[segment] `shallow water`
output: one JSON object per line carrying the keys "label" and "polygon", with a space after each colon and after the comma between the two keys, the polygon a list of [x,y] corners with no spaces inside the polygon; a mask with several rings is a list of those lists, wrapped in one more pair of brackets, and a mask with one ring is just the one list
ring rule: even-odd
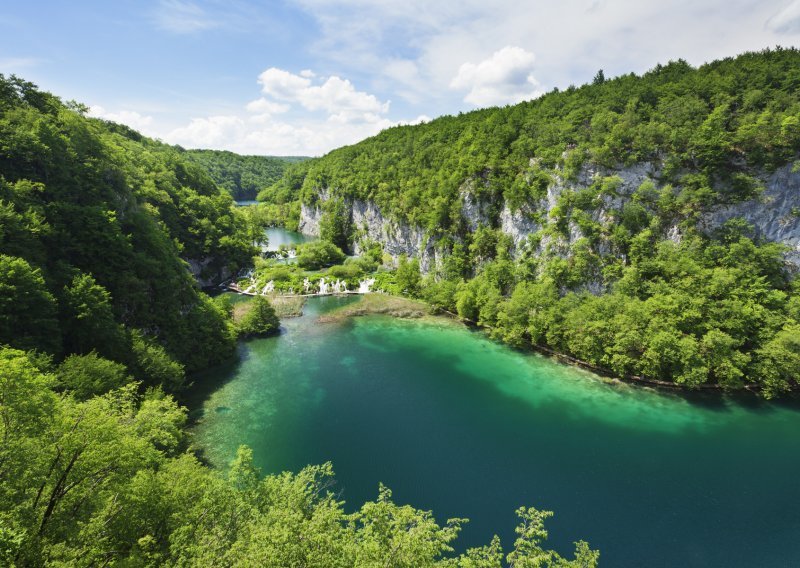
{"label": "shallow water", "polygon": [[281,245],[286,245],[293,249],[293,245],[299,244],[316,240],[316,238],[308,235],[278,227],[272,227],[265,230],[268,240],[268,244],[265,250],[270,251],[278,251]]}
{"label": "shallow water", "polygon": [[524,504],[552,510],[549,545],[566,554],[581,537],[600,550],[602,566],[796,566],[800,561],[800,413],[790,405],[770,405],[748,398],[737,401],[711,396],[682,397],[623,385],[609,385],[590,374],[532,354],[516,352],[446,320],[436,323],[369,317],[334,323],[317,323],[318,314],[358,298],[320,298],[309,301],[304,317],[285,321],[281,336],[243,343],[240,363],[208,373],[194,403],[199,422],[194,431],[211,462],[224,468],[240,444],[249,444],[265,473],[296,470],[309,463],[333,462],[339,485],[350,508],[376,496],[379,481],[393,489],[395,501],[433,510],[440,523],[450,516],[471,518],[458,541],[458,549],[486,543],[498,532],[507,551],[513,544],[516,508]]}

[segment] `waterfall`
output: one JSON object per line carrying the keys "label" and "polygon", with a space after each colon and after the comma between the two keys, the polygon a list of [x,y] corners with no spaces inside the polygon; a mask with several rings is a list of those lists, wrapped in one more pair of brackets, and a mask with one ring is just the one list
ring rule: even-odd
{"label": "waterfall", "polygon": [[363,280],[359,281],[358,294],[366,294],[371,292],[371,288],[376,282],[374,278],[370,278]]}

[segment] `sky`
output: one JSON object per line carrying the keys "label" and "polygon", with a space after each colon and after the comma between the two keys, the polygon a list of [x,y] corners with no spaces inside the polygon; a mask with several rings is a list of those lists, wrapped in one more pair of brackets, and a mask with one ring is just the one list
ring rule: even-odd
{"label": "sky", "polygon": [[800,0],[292,0],[163,0],[65,1],[4,0],[0,12],[0,73],[18,75],[65,99],[89,105],[91,115],[126,124],[150,136],[189,148],[225,149],[245,154],[316,156],[363,139],[393,125],[415,123],[487,106],[511,104],[539,96],[551,90],[586,83],[602,68],[607,78],[631,72],[642,73],[661,63],[681,58],[694,65],[766,47],[800,45]]}

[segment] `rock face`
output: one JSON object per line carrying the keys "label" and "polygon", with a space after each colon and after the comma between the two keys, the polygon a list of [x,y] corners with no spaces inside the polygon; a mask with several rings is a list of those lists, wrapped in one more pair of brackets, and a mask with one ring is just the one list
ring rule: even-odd
{"label": "rock face", "polygon": [[732,218],[741,217],[754,226],[757,235],[767,240],[781,243],[790,248],[785,258],[796,270],[800,268],[800,172],[793,172],[792,164],[777,170],[765,180],[765,192],[757,199],[720,208],[712,212],[704,218],[703,222],[707,228],[717,227]]}
{"label": "rock face", "polygon": [[[379,209],[372,203],[354,199],[351,203],[352,225],[358,236],[354,244],[355,254],[361,254],[363,245],[369,240],[382,243],[385,251],[397,261],[402,255],[419,258],[421,270],[426,273],[433,269],[438,261],[435,239],[426,235],[424,230],[394,221],[383,216]],[[308,206],[304,204],[301,208],[301,214],[298,228],[300,232],[315,236],[320,235],[320,220],[322,216],[322,208],[315,206]]]}
{"label": "rock face", "polygon": [[194,277],[198,284],[202,288],[209,288],[218,285],[232,276],[229,270],[225,267],[218,270],[214,270],[210,267],[212,259],[207,258],[202,260],[190,259],[186,260],[190,272]]}
{"label": "rock face", "polygon": [[[577,191],[589,187],[598,179],[614,177],[614,190],[600,195],[598,204],[590,212],[591,221],[605,226],[617,218],[630,196],[648,179],[659,187],[659,170],[651,164],[638,164],[632,167],[609,171],[583,167],[574,182],[558,178],[548,187],[546,196],[537,202],[529,202],[514,210],[504,203],[494,224],[511,237],[516,255],[520,255],[527,245],[529,237],[538,233],[549,223],[563,193],[568,190]],[[787,245],[790,249],[785,260],[800,270],[800,172],[794,172],[789,164],[765,178],[765,192],[758,199],[720,207],[707,213],[701,221],[701,230],[711,230],[734,217],[741,217],[753,225],[758,236]],[[351,205],[353,227],[356,232],[355,251],[360,254],[363,241],[367,239],[381,242],[386,252],[396,259],[403,255],[418,257],[423,273],[434,269],[442,259],[442,252],[437,246],[437,239],[428,236],[423,229],[398,222],[384,215],[374,203],[352,200]],[[470,232],[482,225],[492,225],[491,205],[475,197],[474,188],[468,181],[461,190],[462,216]],[[569,255],[570,246],[584,236],[576,221],[569,219],[567,233],[555,237],[550,234],[540,234],[533,254]],[[302,205],[299,228],[301,232],[319,236],[322,209],[316,205]],[[664,237],[676,242],[682,240],[678,227],[669,227]],[[607,255],[611,251],[609,242],[600,239],[596,252]],[[324,189],[319,196],[320,203],[330,198],[330,193]]]}

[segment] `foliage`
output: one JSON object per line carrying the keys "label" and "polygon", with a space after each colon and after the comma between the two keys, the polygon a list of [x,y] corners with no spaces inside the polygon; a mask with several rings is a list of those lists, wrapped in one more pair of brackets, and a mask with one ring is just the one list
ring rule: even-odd
{"label": "foliage", "polygon": [[419,294],[420,281],[421,281],[419,261],[415,258],[409,260],[405,255],[401,255],[399,261],[395,277],[396,284],[401,293],[414,297]]}
{"label": "foliage", "polygon": [[21,79],[0,77],[0,343],[26,349],[37,349],[59,357],[92,352],[126,366],[132,375],[151,384],[157,376],[167,380],[170,388],[182,383],[183,367],[192,372],[229,357],[234,351],[234,336],[229,318],[201,293],[186,268],[186,259],[192,262],[202,277],[215,278],[249,264],[257,250],[253,245],[258,221],[248,223],[233,207],[232,197],[220,190],[200,167],[184,159],[183,151],[143,137],[121,125],[85,117],[81,106],[68,105]]}
{"label": "foliage", "polygon": [[[248,448],[240,448],[226,475],[201,465],[193,455],[184,452],[185,441],[182,430],[187,414],[172,398],[156,390],[140,395],[130,386],[84,400],[54,394],[55,378],[41,371],[33,359],[21,351],[5,348],[0,350],[0,472],[0,558],[9,566],[113,564],[131,566],[319,566],[476,567],[501,568],[504,553],[496,536],[490,545],[453,557],[452,545],[464,520],[453,518],[440,527],[430,512],[394,503],[390,491],[381,485],[377,499],[363,504],[354,513],[347,513],[335,489],[331,465],[309,466],[299,472],[262,477]],[[575,561],[568,561],[540,546],[546,534],[542,523],[550,513],[524,508],[517,542],[507,561],[513,566],[596,566],[597,552],[578,542]]]}
{"label": "foliage", "polygon": [[274,333],[278,330],[280,322],[274,308],[266,297],[262,296],[256,296],[250,303],[250,308],[243,316],[241,320],[238,324],[238,331],[240,335],[245,337],[252,336],[262,336]]}
{"label": "foliage", "polygon": [[350,217],[350,209],[343,199],[333,199],[325,202],[324,212],[320,220],[320,237],[324,240],[332,243],[343,250],[347,250],[352,239],[352,225]]}
{"label": "foliage", "polygon": [[40,270],[33,267],[23,259],[0,255],[0,343],[26,349],[38,348],[53,353],[60,353],[60,337],[56,315],[56,302],[52,294],[48,291]]}
{"label": "foliage", "polygon": [[95,352],[84,355],[69,355],[59,366],[56,374],[59,385],[71,393],[76,399],[85,400],[93,396],[102,394],[121,387],[130,380],[125,366],[98,356]]}
{"label": "foliage", "polygon": [[227,151],[209,150],[186,150],[182,155],[186,159],[197,164],[207,171],[213,181],[220,187],[228,191],[235,200],[254,200],[261,190],[272,185],[281,178],[288,165],[306,159],[299,157],[246,156]]}
{"label": "foliage", "polygon": [[345,260],[345,255],[335,244],[322,240],[302,244],[297,247],[297,265],[302,268],[310,270],[314,270],[340,263]]}

